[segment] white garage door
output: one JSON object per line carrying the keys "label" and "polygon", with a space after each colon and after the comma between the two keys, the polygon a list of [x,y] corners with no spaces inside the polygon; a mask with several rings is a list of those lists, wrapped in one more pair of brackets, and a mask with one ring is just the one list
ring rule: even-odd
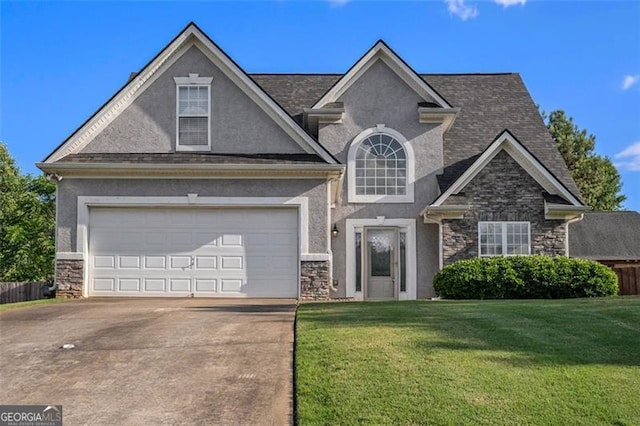
{"label": "white garage door", "polygon": [[95,296],[199,296],[298,297],[298,218],[296,209],[261,208],[257,209],[105,208],[90,208],[89,249],[90,257],[89,294]]}

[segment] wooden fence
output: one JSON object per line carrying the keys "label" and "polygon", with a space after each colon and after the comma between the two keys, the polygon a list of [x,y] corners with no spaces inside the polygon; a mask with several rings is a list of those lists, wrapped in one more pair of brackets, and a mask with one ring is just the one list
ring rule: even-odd
{"label": "wooden fence", "polygon": [[37,300],[45,298],[43,294],[42,288],[45,283],[43,282],[0,282],[0,304]]}
{"label": "wooden fence", "polygon": [[619,295],[640,295],[640,265],[633,265],[629,266],[623,265],[617,265],[612,268],[618,277],[619,291]]}

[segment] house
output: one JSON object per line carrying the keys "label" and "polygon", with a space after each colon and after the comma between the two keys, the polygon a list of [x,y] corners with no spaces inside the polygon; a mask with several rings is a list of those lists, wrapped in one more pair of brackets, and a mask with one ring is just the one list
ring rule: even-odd
{"label": "house", "polygon": [[587,209],[519,74],[418,74],[382,41],[377,42],[343,75],[247,74],[192,22],[89,119],[37,166],[57,181],[56,276],[58,294],[65,297],[116,296],[223,296],[382,299],[412,299],[433,297],[432,277],[443,265],[466,257],[538,253],[566,255],[568,224]]}
{"label": "house", "polygon": [[640,294],[640,213],[633,211],[610,211],[606,212],[586,212],[582,220],[570,223],[569,228],[569,256],[594,260],[611,267],[618,277],[619,295],[635,295]]}

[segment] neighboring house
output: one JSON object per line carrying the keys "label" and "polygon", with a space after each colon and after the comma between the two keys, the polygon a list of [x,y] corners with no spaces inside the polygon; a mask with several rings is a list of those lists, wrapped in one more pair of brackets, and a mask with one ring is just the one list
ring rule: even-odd
{"label": "neighboring house", "polygon": [[412,299],[433,297],[432,277],[445,264],[467,257],[518,254],[567,255],[567,223],[587,209],[519,74],[418,74],[380,40],[343,75],[247,74],[194,24],[190,24],[97,112],[38,166],[58,181],[56,276],[59,296],[225,296],[381,299]]}
{"label": "neighboring house", "polygon": [[619,294],[624,295],[640,294],[640,213],[633,211],[612,211],[610,212],[593,212],[585,213],[583,219],[569,224],[569,249],[570,256],[595,260],[611,267],[618,276]]}

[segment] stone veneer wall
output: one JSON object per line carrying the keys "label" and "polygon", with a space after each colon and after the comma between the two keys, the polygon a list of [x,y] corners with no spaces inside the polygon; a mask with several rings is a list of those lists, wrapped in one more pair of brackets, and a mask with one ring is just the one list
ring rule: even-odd
{"label": "stone veneer wall", "polygon": [[530,221],[531,243],[531,254],[566,255],[566,223],[561,220],[545,220],[543,189],[506,151],[501,151],[463,190],[464,194],[449,198],[445,204],[469,204],[471,208],[462,219],[453,219],[443,220],[443,261],[445,265],[459,260],[478,256],[478,221]]}
{"label": "stone veneer wall", "polygon": [[300,290],[300,300],[327,300],[330,298],[329,265],[329,261],[301,261],[301,267]]}
{"label": "stone veneer wall", "polygon": [[59,298],[78,298],[82,297],[83,287],[83,260],[56,259],[56,275],[55,279],[57,284],[56,297]]}

